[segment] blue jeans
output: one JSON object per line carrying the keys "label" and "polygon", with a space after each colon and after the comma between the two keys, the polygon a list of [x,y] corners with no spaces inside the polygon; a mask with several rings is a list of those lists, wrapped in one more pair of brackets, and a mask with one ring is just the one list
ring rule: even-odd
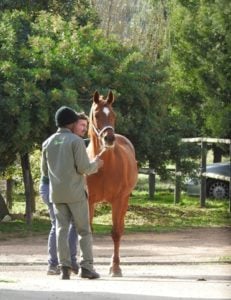
{"label": "blue jeans", "polygon": [[[57,266],[59,262],[58,261],[57,251],[56,230],[56,220],[54,212],[53,203],[49,202],[49,184],[41,183],[39,187],[39,192],[45,204],[47,204],[51,222],[51,227],[48,238],[48,264],[51,266]],[[77,249],[78,237],[75,226],[73,223],[70,224],[68,237],[70,252],[72,266],[75,267],[77,264]]]}

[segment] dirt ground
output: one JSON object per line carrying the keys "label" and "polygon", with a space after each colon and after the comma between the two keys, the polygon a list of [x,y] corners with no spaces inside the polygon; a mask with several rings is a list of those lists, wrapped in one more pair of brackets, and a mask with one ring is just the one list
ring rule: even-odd
{"label": "dirt ground", "polygon": [[96,270],[100,273],[101,279],[94,281],[85,280],[73,275],[68,283],[61,281],[55,276],[46,276],[47,260],[47,236],[33,236],[25,238],[11,238],[2,240],[0,235],[0,300],[25,300],[29,299],[72,300],[107,300],[135,300],[139,299],[152,300],[190,300],[231,300],[231,228],[206,228],[202,229],[191,229],[167,233],[124,234],[121,244],[121,265],[123,273],[123,278],[111,278],[108,273],[113,246],[110,236],[94,236],[94,254]]}
{"label": "dirt ground", "polygon": [[[123,236],[121,243],[121,263],[131,263],[137,259],[136,263],[182,263],[205,262],[211,262],[226,261],[231,258],[231,227],[224,228],[208,228],[183,230],[174,232],[158,233],[143,233],[127,234]],[[47,257],[47,236],[32,236],[24,238],[12,238],[1,240],[0,234],[0,263],[46,263]],[[100,236],[96,235],[94,238],[94,254],[96,263],[110,262],[110,258],[113,250],[113,244],[110,236]]]}

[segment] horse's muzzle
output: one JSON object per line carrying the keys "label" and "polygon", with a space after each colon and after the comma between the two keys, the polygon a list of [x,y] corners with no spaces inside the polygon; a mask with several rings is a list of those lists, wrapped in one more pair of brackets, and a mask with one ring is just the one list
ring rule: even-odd
{"label": "horse's muzzle", "polygon": [[108,134],[104,136],[104,144],[107,146],[113,146],[115,141],[115,135],[113,134]]}

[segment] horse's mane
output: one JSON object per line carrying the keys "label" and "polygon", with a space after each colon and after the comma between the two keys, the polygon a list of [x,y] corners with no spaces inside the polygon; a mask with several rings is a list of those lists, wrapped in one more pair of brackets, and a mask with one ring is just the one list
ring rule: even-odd
{"label": "horse's mane", "polygon": [[88,131],[88,135],[89,137],[92,133],[92,118],[93,112],[93,108],[92,105],[90,111],[89,116],[89,120]]}

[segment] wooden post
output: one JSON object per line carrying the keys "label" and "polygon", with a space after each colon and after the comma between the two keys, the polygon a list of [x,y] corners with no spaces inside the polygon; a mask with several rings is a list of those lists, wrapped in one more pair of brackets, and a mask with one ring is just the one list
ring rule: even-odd
{"label": "wooden post", "polygon": [[153,199],[154,198],[155,190],[155,173],[154,169],[149,169],[149,195],[150,199]]}
{"label": "wooden post", "polygon": [[206,172],[206,161],[207,143],[202,141],[201,144],[201,166],[200,179],[201,183],[200,196],[200,205],[201,207],[205,207],[206,193],[206,177],[202,174]]}
{"label": "wooden post", "polygon": [[27,152],[26,154],[22,155],[21,156],[21,164],[22,168],[24,185],[25,189],[26,205],[25,213],[26,215],[26,222],[29,228],[32,224],[32,202],[31,204],[32,198],[30,184],[30,171],[29,166],[30,168],[29,161],[29,156]]}
{"label": "wooden post", "polygon": [[179,203],[181,194],[181,172],[179,170],[179,161],[176,162],[175,175],[175,182],[174,199],[174,204],[175,204]]}
{"label": "wooden post", "polygon": [[13,205],[12,196],[13,184],[13,180],[12,178],[8,178],[6,181],[6,199],[7,205],[10,210],[12,209],[12,203]]}

